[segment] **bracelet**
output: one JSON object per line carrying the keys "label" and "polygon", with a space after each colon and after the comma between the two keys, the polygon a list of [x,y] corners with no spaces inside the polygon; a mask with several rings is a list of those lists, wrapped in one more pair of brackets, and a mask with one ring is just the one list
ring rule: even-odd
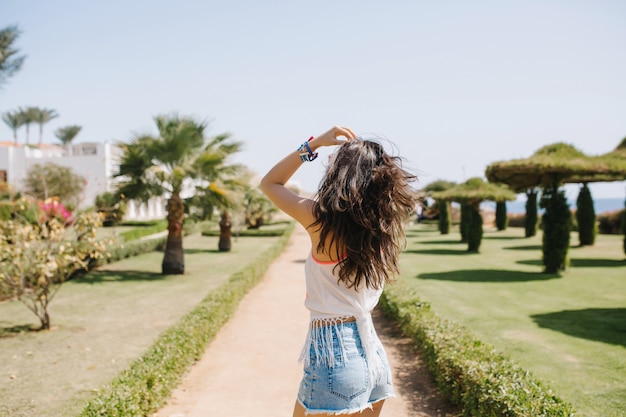
{"label": "bracelet", "polygon": [[314,153],[310,147],[308,142],[312,140],[315,137],[311,136],[308,140],[309,141],[305,142],[298,148],[299,156],[302,162],[312,161],[316,159],[318,156],[318,152]]}

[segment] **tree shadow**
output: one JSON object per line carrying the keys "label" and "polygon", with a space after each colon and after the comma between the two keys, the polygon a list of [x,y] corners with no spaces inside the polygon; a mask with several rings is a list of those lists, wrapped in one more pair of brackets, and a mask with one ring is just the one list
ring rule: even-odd
{"label": "tree shadow", "polygon": [[441,255],[474,255],[478,252],[470,252],[466,249],[435,249],[413,250],[406,250],[402,253],[411,254],[418,254]]}
{"label": "tree shadow", "polygon": [[[570,261],[570,267],[576,268],[577,267],[626,267],[626,261],[622,260],[608,259],[586,258],[571,258]],[[515,262],[522,265],[544,266],[542,260],[538,260],[519,260]]]}
{"label": "tree shadow", "polygon": [[466,244],[466,242],[462,242],[459,240],[434,240],[430,241],[422,241],[418,243],[427,244],[431,244],[435,245],[442,244]]}
{"label": "tree shadow", "polygon": [[541,327],[557,331],[572,336],[626,347],[626,308],[590,308],[578,310],[566,310],[550,313],[531,315],[530,317]]}
{"label": "tree shadow", "polygon": [[167,276],[160,273],[142,271],[124,270],[95,270],[80,278],[73,280],[73,282],[81,284],[96,284],[112,282],[137,281],[155,281],[162,280]]}
{"label": "tree shadow", "polygon": [[38,332],[40,329],[29,324],[27,325],[17,325],[9,327],[2,327],[0,324],[0,339],[5,338],[14,337],[21,333],[26,332]]}
{"label": "tree shadow", "polygon": [[499,282],[506,283],[515,282],[542,281],[560,278],[559,274],[545,274],[537,272],[518,271],[512,270],[484,269],[477,269],[475,270],[464,270],[450,271],[435,273],[426,273],[417,275],[416,278],[422,279],[447,281],[468,282]]}
{"label": "tree shadow", "polygon": [[538,251],[542,249],[542,246],[540,245],[525,245],[521,246],[515,246],[503,247],[503,249],[512,250],[529,250]]}
{"label": "tree shadow", "polygon": [[223,253],[226,251],[221,251],[218,249],[201,249],[191,248],[189,249],[185,249],[183,250],[184,254],[195,254],[214,253]]}
{"label": "tree shadow", "polygon": [[570,263],[572,267],[626,267],[626,260],[605,259],[583,258],[572,258]]}
{"label": "tree shadow", "polygon": [[525,237],[521,236],[495,236],[485,235],[484,234],[483,239],[488,240],[521,240],[526,239]]}

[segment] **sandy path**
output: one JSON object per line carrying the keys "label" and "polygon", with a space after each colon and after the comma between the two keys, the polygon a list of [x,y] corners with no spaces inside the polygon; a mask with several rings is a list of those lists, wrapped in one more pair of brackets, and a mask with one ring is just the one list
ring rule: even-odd
{"label": "sandy path", "polygon": [[[291,416],[302,372],[301,364],[297,361],[306,333],[309,312],[302,306],[305,294],[303,263],[310,249],[310,242],[304,228],[296,227],[287,248],[270,267],[264,279],[245,296],[236,312],[208,347],[202,359],[195,364],[172,395],[167,405],[156,413],[154,417],[198,417],[211,416],[234,417],[268,417]],[[401,337],[396,327],[376,314],[378,332],[386,348],[394,373],[394,380],[398,397],[388,400],[384,405],[381,417],[457,416],[449,411],[434,389],[430,378],[407,340]]]}

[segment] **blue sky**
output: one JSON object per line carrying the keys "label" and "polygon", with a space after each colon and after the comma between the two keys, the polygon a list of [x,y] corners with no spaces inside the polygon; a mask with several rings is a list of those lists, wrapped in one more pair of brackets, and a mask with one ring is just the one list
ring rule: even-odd
{"label": "blue sky", "polygon": [[[486,166],[494,161],[526,157],[545,144],[564,141],[591,155],[612,151],[626,134],[626,2],[618,0],[434,1],[209,1],[87,1],[1,0],[0,27],[17,24],[23,32],[16,45],[27,57],[24,68],[0,90],[0,113],[23,106],[53,108],[61,115],[44,127],[44,142],[56,143],[53,132],[59,127],[75,124],[84,127],[75,141],[127,141],[135,133],[154,132],[153,115],[174,112],[210,121],[209,134],[228,132],[244,143],[244,151],[235,158],[261,175],[289,150],[335,124],[347,125],[360,134],[378,134],[391,141],[413,170],[418,171],[423,185],[438,179],[460,182],[475,176],[483,177]],[[314,191],[323,173],[323,159],[304,166],[294,177],[303,188]],[[596,198],[625,198],[626,182],[594,185],[591,190]],[[0,140],[12,140],[12,132],[4,123],[0,124]],[[568,187],[568,195],[575,197],[576,187]],[[38,139],[35,128],[30,141]]]}

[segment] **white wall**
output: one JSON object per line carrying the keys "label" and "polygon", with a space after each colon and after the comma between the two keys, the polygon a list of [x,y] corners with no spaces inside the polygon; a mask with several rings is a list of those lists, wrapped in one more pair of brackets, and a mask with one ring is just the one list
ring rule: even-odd
{"label": "white wall", "polygon": [[[46,145],[40,148],[35,148],[3,143],[0,147],[0,170],[7,170],[7,182],[16,190],[23,189],[23,183],[29,169],[35,165],[51,163],[70,168],[75,174],[79,175],[85,179],[85,187],[80,199],[79,208],[84,208],[93,206],[96,195],[115,190],[115,181],[112,177],[119,167],[119,158],[123,152],[118,146],[108,143],[79,143],[64,147],[53,145]],[[160,218],[165,218],[164,198],[154,198],[146,206],[132,202],[128,204],[126,219],[131,220],[146,220]]]}

